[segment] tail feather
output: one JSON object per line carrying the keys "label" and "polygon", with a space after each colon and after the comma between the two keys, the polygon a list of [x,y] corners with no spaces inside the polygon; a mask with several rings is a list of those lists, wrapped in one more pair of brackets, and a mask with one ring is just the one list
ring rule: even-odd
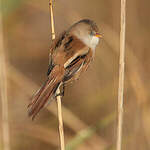
{"label": "tail feather", "polygon": [[51,97],[52,96],[55,90],[58,86],[56,86],[60,84],[61,83],[57,83],[55,87],[51,90],[47,91],[46,94],[45,94],[41,97],[42,101],[38,101],[33,108],[31,112],[32,116],[32,118],[33,120],[38,113],[44,106],[47,102],[50,96]]}
{"label": "tail feather", "polygon": [[33,95],[31,99],[32,101],[33,102],[29,103],[30,104],[26,107],[30,108],[30,106],[35,104],[40,96],[46,85],[48,80],[47,79],[45,83],[44,81],[44,83],[38,91]]}
{"label": "tail feather", "polygon": [[51,74],[49,78],[48,79],[38,91],[34,96],[33,95],[32,101],[28,106],[29,112],[28,110],[28,115],[32,117],[33,120],[35,117],[44,106],[47,102],[50,97],[52,97],[55,92],[60,84],[62,80],[64,75],[64,70],[62,73],[62,68],[60,68],[60,66],[56,68],[55,67]]}
{"label": "tail feather", "polygon": [[[40,103],[42,103],[44,99],[46,96],[46,95],[50,95],[50,93],[52,93],[51,89],[49,89],[49,85],[50,81],[48,80],[47,80],[44,85],[40,88],[41,89],[37,91],[39,92],[35,92],[37,93],[33,96],[32,101],[28,106],[28,110],[29,108],[28,113],[29,116],[33,116],[33,115],[37,110],[39,104],[40,106]],[[50,91],[47,90],[48,88],[49,90]],[[48,96],[47,100],[49,98]]]}

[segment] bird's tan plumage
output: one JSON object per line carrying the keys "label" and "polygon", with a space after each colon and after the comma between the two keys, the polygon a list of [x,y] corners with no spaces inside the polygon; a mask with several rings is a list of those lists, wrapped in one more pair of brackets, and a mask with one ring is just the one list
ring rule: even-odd
{"label": "bird's tan plumage", "polygon": [[[82,72],[83,72],[87,69],[89,64],[93,58],[93,50],[91,47],[87,46],[85,42],[81,39],[83,38],[89,35],[90,35],[89,30],[86,36],[86,30],[82,29],[81,31],[77,24],[71,27],[68,31],[64,32],[57,38],[53,41],[50,50],[50,57],[48,73],[47,72],[48,77],[47,81],[46,81],[37,93],[33,96],[32,101],[29,105],[29,116],[32,116],[32,120],[44,106],[47,103],[48,99],[53,97],[54,96],[57,89],[61,84],[64,84],[71,81],[77,80]],[[90,23],[86,25],[86,21],[80,21],[82,22],[78,25],[83,24],[83,28],[84,26],[88,29],[92,28]],[[83,31],[82,30],[85,32],[81,33],[79,33]],[[97,30],[97,25],[96,27],[94,26]],[[91,31],[93,30],[95,29],[91,29]],[[77,31],[78,33],[74,32]]]}

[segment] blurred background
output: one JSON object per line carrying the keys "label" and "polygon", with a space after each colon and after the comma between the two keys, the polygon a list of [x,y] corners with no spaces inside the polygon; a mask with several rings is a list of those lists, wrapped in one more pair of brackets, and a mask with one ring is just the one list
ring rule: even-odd
{"label": "blurred background", "polygon": [[[96,54],[95,59],[86,73],[82,75],[79,81],[67,86],[62,102],[65,136],[66,150],[115,150],[117,122],[117,96],[118,84],[119,52],[120,16],[120,0],[113,0],[109,1],[103,0],[55,0],[54,8],[55,24],[55,30],[57,35],[77,21],[84,18],[88,18],[94,20],[98,25],[103,36],[103,38],[96,50]],[[3,12],[3,17],[1,21],[3,28],[0,32],[1,37],[0,40],[3,41],[3,47],[1,46],[5,54],[6,59],[7,83],[8,109],[10,133],[10,146],[11,150],[27,150],[29,149],[38,150],[42,149],[47,150],[51,149],[55,150],[59,150],[59,140],[57,114],[57,106],[54,100],[47,108],[43,109],[33,122],[27,115],[27,105],[29,104],[30,98],[33,94],[46,79],[46,74],[48,67],[48,60],[49,48],[51,44],[51,38],[49,6],[48,0],[1,0],[1,4]],[[150,26],[149,11],[150,1],[132,0],[127,0],[126,41],[125,85],[124,102],[123,144],[123,150],[150,150],[150,102],[148,101],[150,97],[149,91],[150,87],[150,66],[149,52]],[[0,122],[0,150],[3,149],[2,134],[2,126]]]}

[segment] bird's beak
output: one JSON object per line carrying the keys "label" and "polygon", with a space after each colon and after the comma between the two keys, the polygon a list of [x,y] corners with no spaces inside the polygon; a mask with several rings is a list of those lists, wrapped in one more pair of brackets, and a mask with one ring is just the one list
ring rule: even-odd
{"label": "bird's beak", "polygon": [[96,33],[95,36],[99,38],[102,38],[102,35],[98,33]]}

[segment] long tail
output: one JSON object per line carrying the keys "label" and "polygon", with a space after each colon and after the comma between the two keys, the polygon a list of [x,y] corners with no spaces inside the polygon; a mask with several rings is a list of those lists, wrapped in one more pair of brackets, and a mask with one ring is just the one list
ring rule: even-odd
{"label": "long tail", "polygon": [[36,92],[32,98],[32,100],[30,104],[28,106],[28,115],[33,118],[32,119],[32,121],[35,117],[44,106],[47,102],[49,98],[53,96],[53,95],[56,91],[63,79],[64,75],[64,71],[63,67],[57,65],[57,66],[54,67],[50,75],[46,81],[40,89]]}

